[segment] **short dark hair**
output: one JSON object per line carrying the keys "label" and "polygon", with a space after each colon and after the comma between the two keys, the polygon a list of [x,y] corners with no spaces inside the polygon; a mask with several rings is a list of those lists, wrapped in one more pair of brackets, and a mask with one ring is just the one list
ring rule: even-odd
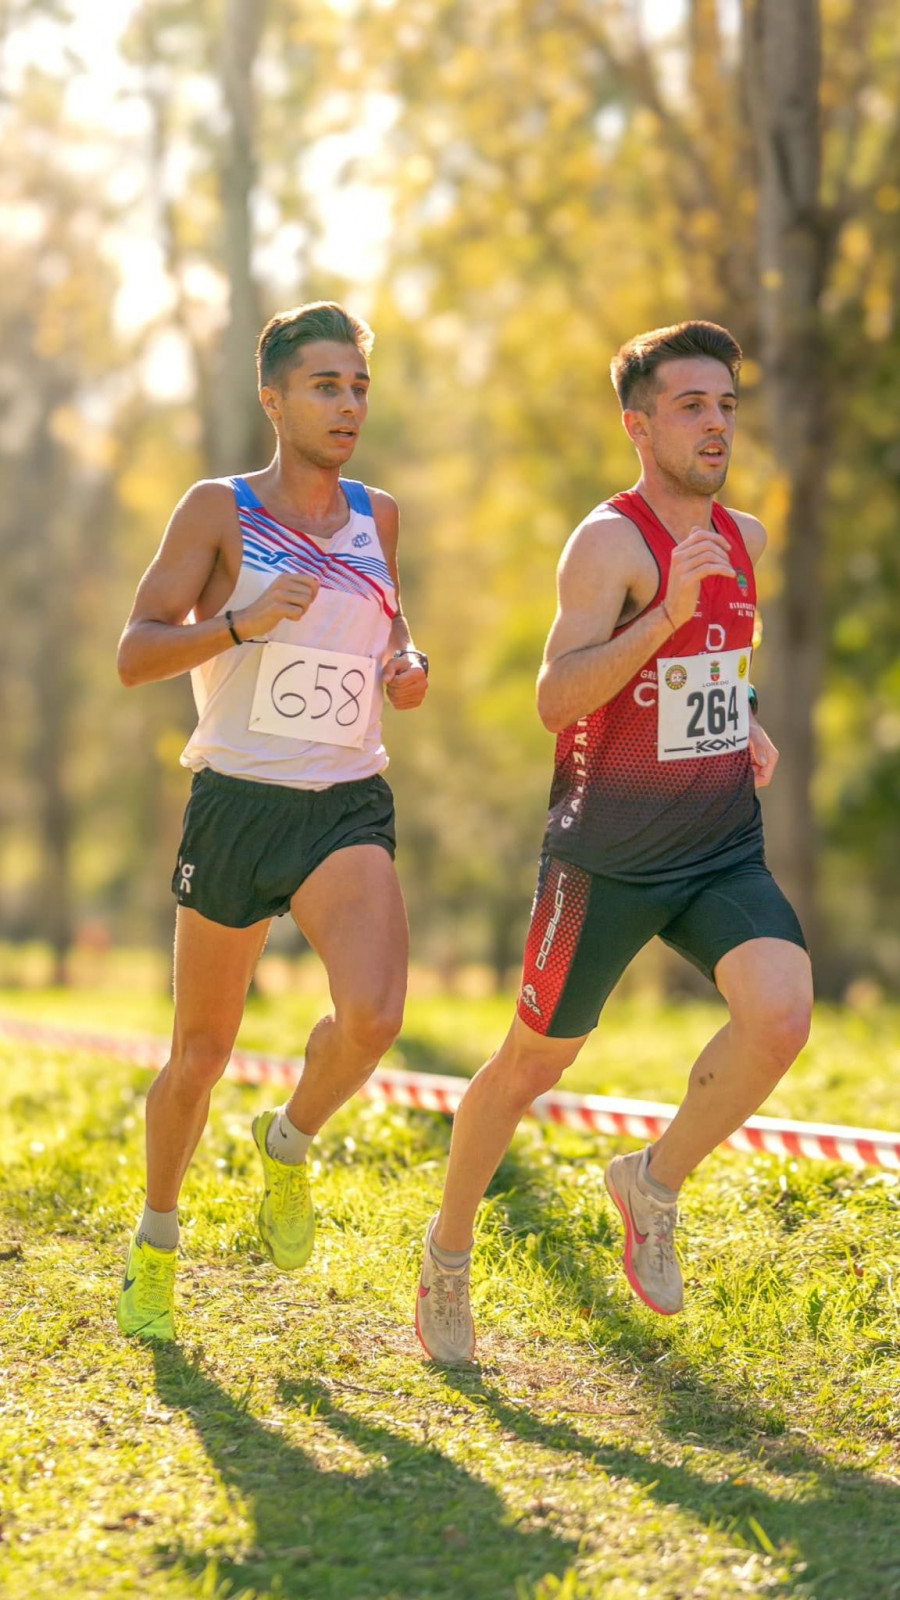
{"label": "short dark hair", "polygon": [[623,345],[611,363],[611,377],[623,410],[636,409],[652,412],[657,387],[655,379],[658,368],[667,361],[686,357],[705,356],[718,360],[727,367],[736,388],[742,360],[742,349],[727,329],[708,321],[686,321],[681,323],[640,334]]}
{"label": "short dark hair", "polygon": [[288,369],[302,359],[302,347],[309,343],[321,340],[352,344],[367,358],[374,344],[374,334],[367,324],[349,313],[339,303],[319,301],[275,314],[261,332],[257,349],[257,368],[260,388],[277,383]]}

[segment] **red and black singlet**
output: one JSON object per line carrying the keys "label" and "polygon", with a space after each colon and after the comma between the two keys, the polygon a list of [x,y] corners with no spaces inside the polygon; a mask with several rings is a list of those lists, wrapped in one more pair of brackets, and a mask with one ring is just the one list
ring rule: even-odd
{"label": "red and black singlet", "polygon": [[[657,663],[660,658],[699,656],[752,648],[756,601],[753,569],[737,523],[717,502],[712,509],[713,528],[728,540],[735,577],[704,578],[694,616],[667,640],[613,699],[558,735],[545,846],[552,854],[597,874],[632,881],[662,881],[736,863],[762,853],[762,825],[748,748],[677,760],[660,760],[657,751]],[[639,492],[629,491],[616,495],[600,509],[626,516],[637,526],[659,569],[659,585],[650,607],[665,598],[675,541]],[[615,630],[618,635],[633,625],[636,617]]]}

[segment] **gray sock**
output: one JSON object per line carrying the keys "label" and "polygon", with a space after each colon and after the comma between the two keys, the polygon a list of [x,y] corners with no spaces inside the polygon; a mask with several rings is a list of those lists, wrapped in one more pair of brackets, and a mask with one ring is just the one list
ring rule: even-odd
{"label": "gray sock", "polygon": [[644,1152],[638,1175],[638,1187],[647,1195],[665,1204],[675,1204],[678,1199],[678,1192],[663,1185],[651,1176],[649,1169],[649,1163],[652,1152],[652,1147],[647,1147]]}
{"label": "gray sock", "polygon": [[137,1240],[139,1244],[148,1243],[155,1249],[174,1250],[178,1247],[180,1232],[177,1207],[167,1212],[154,1211],[146,1202],[137,1231]]}
{"label": "gray sock", "polygon": [[269,1128],[266,1139],[266,1148],[270,1156],[286,1164],[299,1164],[305,1161],[313,1136],[303,1133],[295,1127],[288,1117],[286,1107],[280,1107]]}
{"label": "gray sock", "polygon": [[472,1255],[472,1245],[466,1250],[459,1252],[448,1251],[438,1246],[432,1238],[430,1245],[430,1252],[437,1265],[445,1270],[458,1270],[466,1266]]}

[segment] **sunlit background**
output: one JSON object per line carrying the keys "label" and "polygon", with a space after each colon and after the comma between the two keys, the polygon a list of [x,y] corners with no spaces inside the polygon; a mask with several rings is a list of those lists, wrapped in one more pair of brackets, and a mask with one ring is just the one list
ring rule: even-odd
{"label": "sunlit background", "polygon": [[[768,521],[773,547],[761,574],[763,638],[757,665],[763,719],[783,751],[778,781],[765,801],[772,862],[808,923],[823,991],[859,996],[900,986],[900,666],[897,649],[900,596],[900,328],[900,40],[889,0],[823,0],[821,61],[798,21],[815,7],[785,8],[783,37],[760,48],[753,4],[614,0],[307,0],[167,0],[111,6],[11,0],[3,8],[0,446],[4,714],[0,979],[72,978],[117,950],[166,950],[172,934],[169,882],[188,781],[178,762],[193,710],[186,681],[125,692],[114,673],[115,645],[135,587],[179,498],[195,478],[262,466],[272,443],[255,396],[253,353],[257,330],[274,310],[315,297],[342,298],[376,327],[372,413],[352,471],[400,499],[405,610],[432,663],[433,690],[421,715],[386,717],[417,966],[447,983],[503,981],[516,966],[528,912],[553,750],[533,708],[534,676],[553,611],[555,561],[569,532],[591,506],[636,476],[607,375],[611,354],[639,329],[703,315],[730,325],[747,352],[739,447],[727,498]],[[788,131],[777,122],[780,77],[801,61],[804,84]]]}

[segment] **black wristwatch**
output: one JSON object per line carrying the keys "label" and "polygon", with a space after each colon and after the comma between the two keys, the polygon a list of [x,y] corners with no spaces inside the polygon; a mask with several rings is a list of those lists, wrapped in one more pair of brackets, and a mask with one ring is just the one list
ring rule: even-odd
{"label": "black wristwatch", "polygon": [[243,645],[246,641],[239,636],[234,625],[234,618],[232,610],[228,609],[224,614],[230,635],[236,645]]}
{"label": "black wristwatch", "polygon": [[759,703],[757,690],[751,682],[748,686],[748,699],[750,711],[756,716],[758,712]]}
{"label": "black wristwatch", "polygon": [[400,659],[407,657],[414,659],[423,670],[427,679],[429,671],[429,659],[426,653],[412,647],[406,647],[395,652],[391,659]]}

